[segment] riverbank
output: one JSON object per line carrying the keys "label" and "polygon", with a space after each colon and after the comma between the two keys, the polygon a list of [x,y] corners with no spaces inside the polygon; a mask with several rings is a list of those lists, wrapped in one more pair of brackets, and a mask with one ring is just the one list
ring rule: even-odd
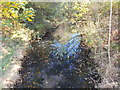
{"label": "riverbank", "polygon": [[20,78],[19,71],[21,67],[21,61],[20,61],[26,54],[26,47],[27,49],[26,43],[22,44],[24,43],[20,43],[11,39],[8,39],[10,38],[4,40],[3,36],[2,38],[3,38],[1,43],[0,41],[0,49],[2,53],[0,55],[1,55],[0,66],[1,70],[0,68],[0,75],[1,73],[0,78],[1,82],[0,83],[0,88],[8,88],[13,87],[13,84]]}

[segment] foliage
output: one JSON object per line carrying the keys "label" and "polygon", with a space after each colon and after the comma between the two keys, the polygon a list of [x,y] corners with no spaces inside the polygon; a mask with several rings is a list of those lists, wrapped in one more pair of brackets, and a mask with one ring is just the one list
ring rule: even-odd
{"label": "foliage", "polygon": [[27,21],[30,21],[31,22],[34,17],[35,13],[34,15],[34,11],[33,8],[26,8],[26,6],[27,2],[2,2],[0,3],[2,7],[1,8],[2,23],[1,27],[2,29],[3,35],[8,35],[6,36],[11,35],[9,36],[13,35],[14,30],[15,31],[19,31],[19,28],[20,30],[22,24],[20,23],[23,23]]}
{"label": "foliage", "polygon": [[[70,2],[66,2],[60,3],[52,2],[46,3],[48,2],[38,2],[0,2],[0,17],[2,21],[0,21],[2,23],[0,29],[0,33],[2,32],[3,37],[0,38],[5,45],[6,47],[3,48],[3,55],[0,56],[0,59],[2,59],[3,64],[0,64],[4,71],[6,70],[9,65],[10,59],[13,55],[16,50],[16,46],[22,45],[31,40],[31,35],[33,40],[34,39],[40,38],[46,34],[48,32],[52,33],[58,27],[60,28],[58,33],[56,35],[63,37],[65,37],[63,41],[64,41],[70,37],[71,33],[76,32],[80,33],[84,42],[91,50],[94,54],[93,56],[95,60],[99,62],[105,64],[102,66],[101,64],[101,73],[103,68],[108,68],[106,64],[108,60],[107,59],[108,36],[109,16],[110,7],[110,2],[103,3],[97,2],[92,3]],[[120,48],[120,46],[118,42],[118,31],[117,33],[118,27],[118,2],[113,2],[113,12],[112,23],[111,50],[112,54],[111,56],[113,60],[114,61],[115,61],[114,57],[117,56],[116,53]],[[69,32],[65,29],[69,29]],[[104,74],[103,74],[103,76],[108,76]],[[64,48],[61,49],[64,51]]]}
{"label": "foliage", "polygon": [[73,29],[77,26],[78,23],[85,19],[85,17],[84,17],[87,12],[89,11],[88,7],[88,3],[74,2],[75,3],[71,2],[67,2],[60,5],[63,7],[61,10],[62,13],[64,18],[65,18],[65,21],[69,22],[70,27]]}
{"label": "foliage", "polygon": [[[88,46],[92,48],[97,49],[101,47],[102,45],[102,48],[107,48],[107,42],[106,44],[108,37],[107,39],[108,35],[108,30],[109,14],[109,10],[110,2],[102,3],[103,2],[99,3],[99,2],[90,3],[70,2],[66,2],[68,3],[63,3],[61,4],[62,8],[61,6],[61,11],[63,15],[64,20],[67,21],[67,22],[71,29],[69,30],[72,32],[77,32],[81,33],[82,37],[83,35],[84,43]],[[118,4],[117,2],[113,2],[113,17],[115,18],[111,18],[116,22],[112,22],[112,26],[113,25],[116,30],[118,25],[117,23],[118,18],[117,20],[118,10]],[[115,45],[112,46],[115,47]],[[114,33],[114,30],[113,31]]]}
{"label": "foliage", "polygon": [[58,27],[58,21],[60,16],[59,15],[57,11],[59,7],[59,3],[53,3],[55,2],[47,3],[41,2],[43,3],[39,2],[40,3],[36,2],[29,2],[29,5],[28,3],[27,7],[31,7],[35,9],[36,10],[35,15],[36,15],[33,24],[32,22],[28,22],[26,26],[29,27],[29,28],[34,30],[35,31],[34,38],[39,38],[43,36],[44,36],[45,33],[49,31],[53,31],[53,27],[54,29],[57,25]]}
{"label": "foliage", "polygon": [[[0,44],[0,48],[2,52],[1,54],[0,52],[0,73],[1,73],[3,77],[4,75],[9,68],[9,67],[14,55],[15,55],[18,48],[19,46],[19,48],[28,44],[28,42],[31,38],[31,34],[33,33],[32,30],[28,29],[24,27],[26,22],[32,22],[34,18],[35,14],[34,15],[35,10],[32,8],[28,8],[25,6],[29,3],[27,2],[0,2],[0,16],[1,20],[0,23],[1,21],[0,32],[0,40],[1,40]],[[17,55],[16,57],[18,57]]]}
{"label": "foliage", "polygon": [[30,40],[31,40],[31,35],[33,32],[33,31],[26,28],[20,28],[20,30],[18,31],[13,31],[13,34],[11,38],[12,39],[16,38],[16,40],[26,41],[26,42]]}

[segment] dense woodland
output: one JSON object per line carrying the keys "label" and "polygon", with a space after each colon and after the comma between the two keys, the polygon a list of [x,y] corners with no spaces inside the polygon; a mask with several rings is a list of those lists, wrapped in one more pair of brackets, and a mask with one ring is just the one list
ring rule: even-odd
{"label": "dense woodland", "polygon": [[[0,51],[1,49],[0,56],[0,80],[4,80],[0,84],[0,88],[7,87],[13,87],[13,86],[18,80],[18,76],[13,72],[18,72],[22,67],[22,61],[21,61],[27,54],[27,49],[32,48],[31,43],[34,42],[38,42],[50,40],[56,40],[63,44],[67,42],[71,37],[70,36],[71,34],[80,33],[81,39],[81,46],[85,48],[88,52],[89,50],[89,55],[84,54],[85,56],[90,58],[91,62],[93,62],[97,64],[97,65],[96,69],[102,80],[98,83],[96,83],[96,86],[100,88],[109,88],[120,87],[120,70],[119,72],[120,66],[120,44],[119,40],[120,40],[118,32],[119,27],[118,26],[118,17],[119,2],[112,2],[112,11],[111,32],[110,31],[109,33],[110,6],[110,2],[56,2],[0,2],[0,19],[1,24],[0,29]],[[108,46],[109,34],[111,33],[110,40],[110,52],[108,52]],[[111,65],[109,63],[108,53],[110,53]],[[16,66],[14,71],[12,65]],[[11,76],[10,77],[10,73],[12,73],[15,75]],[[8,82],[5,80],[9,78]]]}

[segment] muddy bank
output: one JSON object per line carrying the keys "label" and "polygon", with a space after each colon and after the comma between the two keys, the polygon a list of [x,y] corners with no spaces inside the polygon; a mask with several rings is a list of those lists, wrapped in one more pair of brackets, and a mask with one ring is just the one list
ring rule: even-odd
{"label": "muddy bank", "polygon": [[14,54],[10,59],[9,57],[10,60],[8,68],[0,78],[1,82],[0,83],[1,88],[8,88],[13,87],[13,86],[20,77],[19,72],[19,71],[21,68],[21,61],[20,61],[26,54],[26,46],[22,46],[24,47],[19,47],[15,48],[17,49],[14,53]]}

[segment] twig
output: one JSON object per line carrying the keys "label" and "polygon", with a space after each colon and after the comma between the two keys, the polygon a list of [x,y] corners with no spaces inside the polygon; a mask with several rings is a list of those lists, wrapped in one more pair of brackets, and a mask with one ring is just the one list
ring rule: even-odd
{"label": "twig", "polygon": [[111,27],[112,15],[112,0],[110,0],[110,13],[109,26],[109,30],[108,43],[108,54],[109,66],[110,66],[110,68],[112,63],[110,54],[112,53],[110,53],[111,47],[110,49],[111,43],[110,44],[111,38]]}

